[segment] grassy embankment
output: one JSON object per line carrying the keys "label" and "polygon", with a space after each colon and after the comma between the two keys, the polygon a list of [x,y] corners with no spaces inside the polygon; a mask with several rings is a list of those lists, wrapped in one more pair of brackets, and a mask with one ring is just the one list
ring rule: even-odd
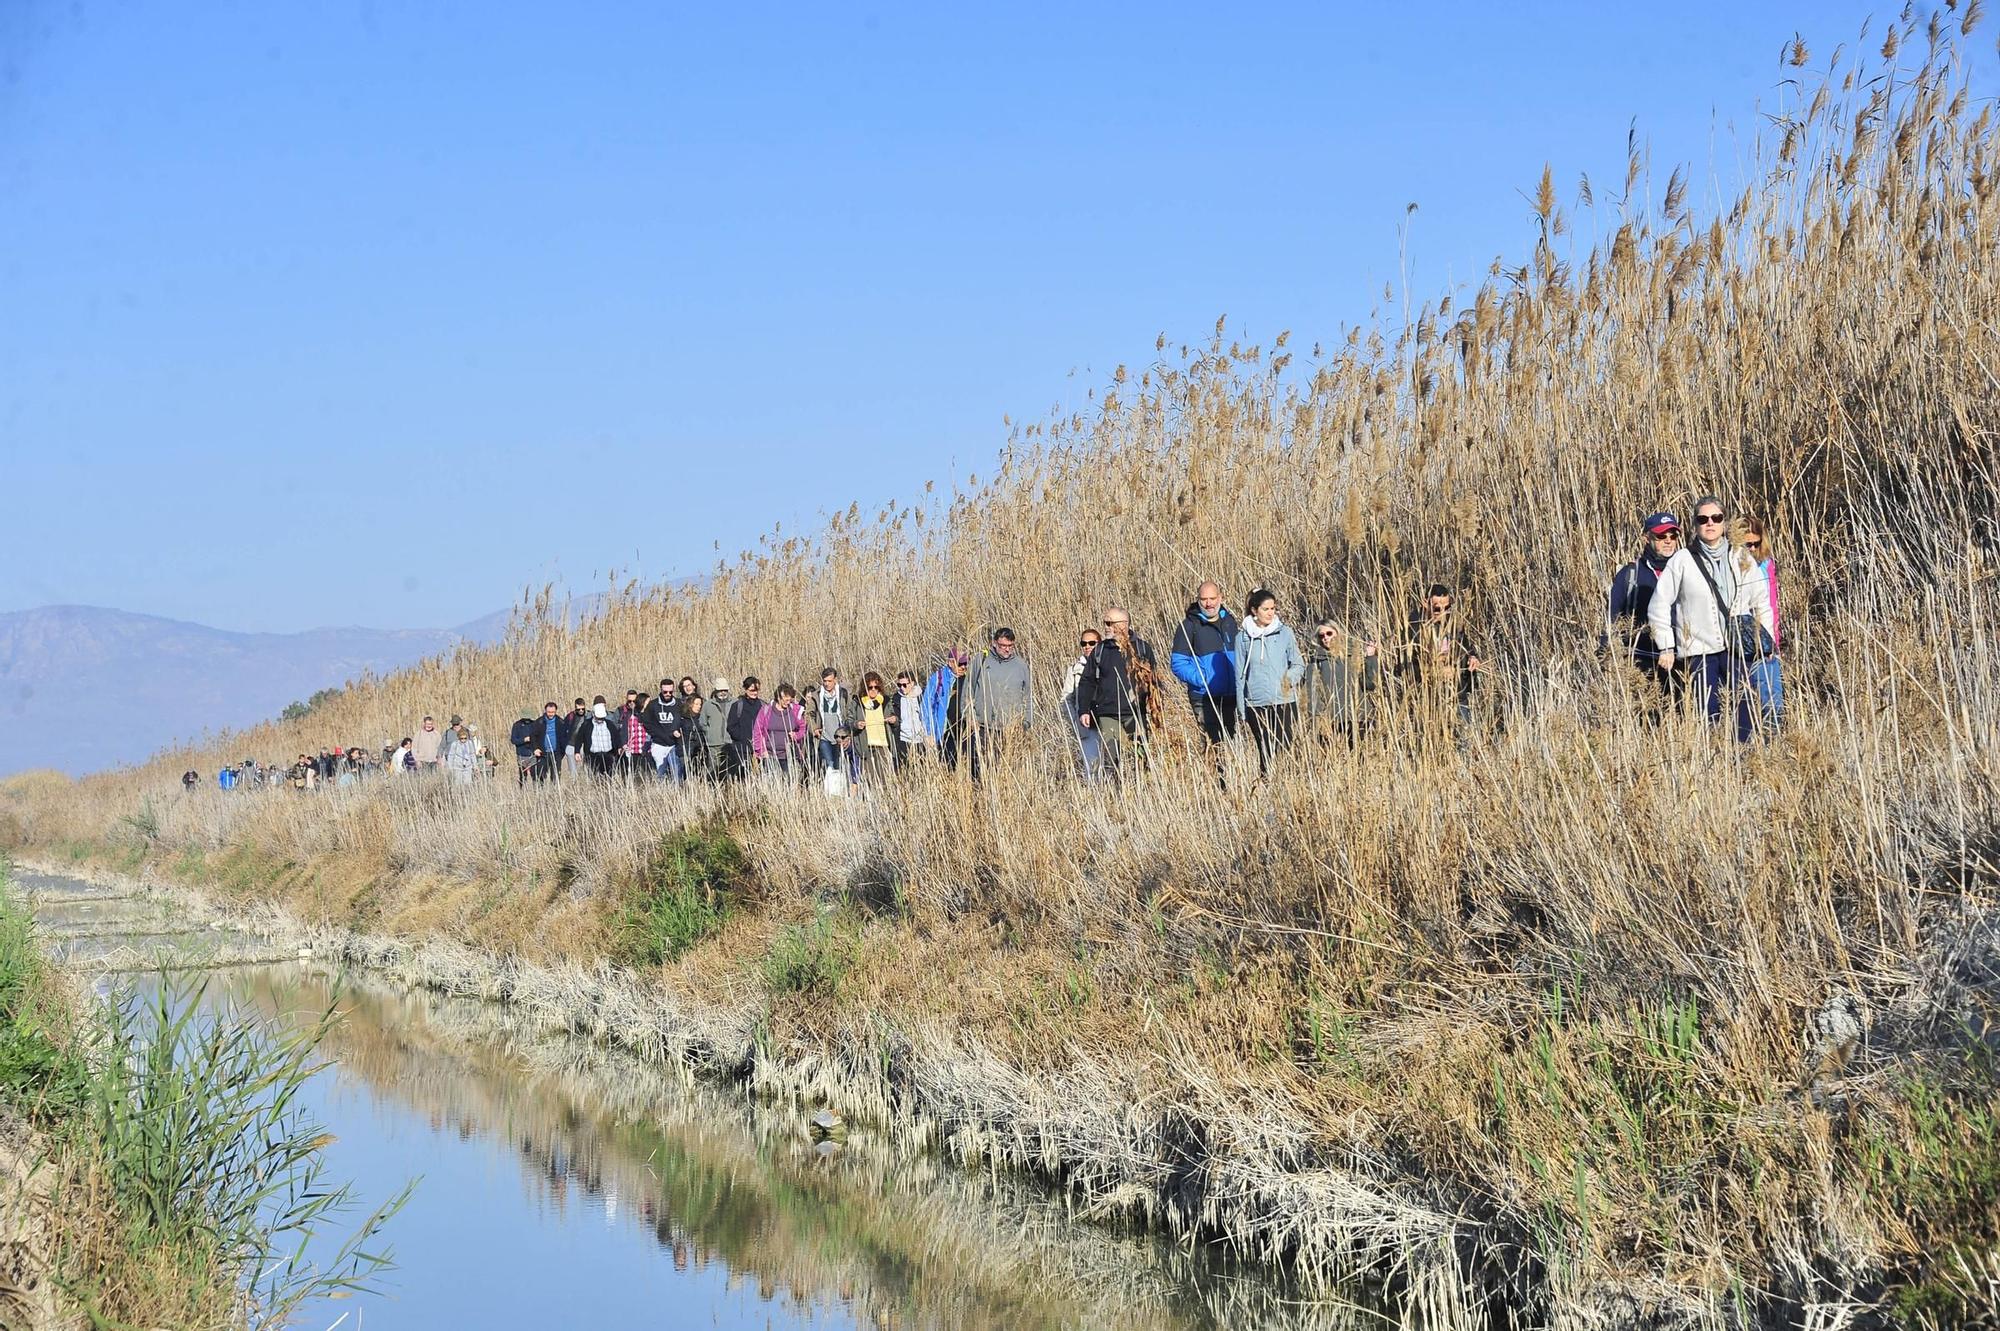
{"label": "grassy embankment", "polygon": [[12,1255],[8,1289],[0,1292],[0,1325],[25,1326],[228,1328],[252,1322],[277,1324],[304,1299],[359,1287],[382,1260],[363,1251],[398,1201],[369,1217],[345,1243],[302,1254],[299,1244],[350,1206],[350,1193],[327,1184],[319,1156],[327,1137],[292,1101],[314,1069],[319,1030],[287,1038],[272,1037],[254,1021],[203,1018],[192,990],[163,984],[152,1000],[125,1000],[94,1012],[39,951],[32,922],[0,861],[0,1114],[10,1126],[5,1214]]}
{"label": "grassy embankment", "polygon": [[[897,1102],[972,1129],[995,1154],[1050,1171],[1097,1209],[1224,1231],[1254,1250],[1324,1263],[1388,1262],[1411,1212],[1443,1218],[1458,1275],[1535,1307],[1602,1302],[1612,1288],[1713,1323],[1854,1301],[1947,1313],[2000,1241],[2000,1144],[1992,1040],[2000,975],[1995,433],[2000,409],[2000,162],[1990,107],[1966,86],[1951,25],[1908,20],[1821,65],[1801,46],[1738,184],[1692,203],[1684,169],[1657,187],[1636,147],[1625,180],[1533,190],[1531,252],[1471,291],[1414,301],[1329,349],[1213,342],[1110,377],[1085,414],[1019,429],[996,476],[934,506],[838,515],[814,538],[774,534],[695,594],[631,592],[582,629],[537,629],[536,604],[507,643],[353,686],[312,714],[107,777],[10,794],[0,816],[19,845],[138,864],[370,931],[450,938],[531,962],[640,964],[667,992],[750,1012],[765,1056],[838,1062]],[[1423,582],[1454,581],[1493,671],[1474,734],[1450,743],[1423,697],[1386,697],[1360,746],[1313,747],[1263,786],[1238,775],[1224,794],[1172,737],[1146,776],[1111,790],[1063,780],[1066,739],[1044,724],[1020,762],[979,787],[939,776],[848,806],[768,792],[363,788],[314,798],[178,795],[182,767],[400,735],[424,712],[464,711],[496,736],[526,706],[686,672],[808,681],[822,661],[895,668],[1004,620],[1035,654],[1044,717],[1076,628],[1116,601],[1159,646],[1199,578],[1276,587],[1294,625],[1331,615],[1357,636],[1395,637]],[[1647,728],[1634,682],[1592,654],[1604,579],[1633,550],[1636,515],[1713,488],[1768,521],[1784,571],[1790,726],[1774,744],[1738,749],[1691,722]]]}

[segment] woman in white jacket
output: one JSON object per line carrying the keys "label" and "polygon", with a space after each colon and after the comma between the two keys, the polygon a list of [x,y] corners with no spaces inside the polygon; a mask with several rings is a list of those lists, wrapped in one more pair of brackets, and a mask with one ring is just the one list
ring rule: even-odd
{"label": "woman in white jacket", "polygon": [[1749,615],[1766,634],[1774,628],[1765,575],[1755,562],[1729,546],[1726,511],[1720,499],[1708,494],[1695,502],[1691,538],[1665,563],[1646,611],[1653,644],[1659,648],[1658,668],[1672,672],[1676,697],[1691,686],[1711,722],[1720,719],[1724,690],[1734,689],[1738,740],[1747,741],[1752,733],[1751,713],[1745,693],[1748,666],[1735,644],[1737,617]]}

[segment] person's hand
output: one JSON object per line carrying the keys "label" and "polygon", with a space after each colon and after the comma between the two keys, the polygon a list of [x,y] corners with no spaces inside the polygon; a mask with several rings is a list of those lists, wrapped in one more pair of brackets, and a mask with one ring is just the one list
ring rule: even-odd
{"label": "person's hand", "polygon": [[1380,653],[1380,645],[1378,641],[1370,640],[1364,644],[1364,657],[1377,657]]}
{"label": "person's hand", "polygon": [[1664,671],[1672,670],[1676,662],[1676,653],[1670,649],[1659,653],[1656,660],[1657,668]]}
{"label": "person's hand", "polygon": [[1088,729],[1093,728],[1094,719],[1091,713],[1081,713],[1078,718],[1078,722],[1083,728]]}
{"label": "person's hand", "polygon": [[1483,672],[1484,666],[1478,657],[1473,656],[1468,658],[1467,663],[1467,669],[1474,672]]}

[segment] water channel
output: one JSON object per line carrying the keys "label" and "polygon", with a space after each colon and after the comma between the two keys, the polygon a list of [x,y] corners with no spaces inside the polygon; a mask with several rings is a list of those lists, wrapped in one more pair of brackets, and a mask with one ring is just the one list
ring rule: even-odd
{"label": "water channel", "polygon": [[352,1180],[367,1210],[417,1179],[413,1198],[387,1229],[397,1268],[378,1279],[381,1292],[312,1308],[297,1324],[308,1327],[542,1329],[568,1327],[843,1328],[1143,1329],[1379,1327],[1381,1318],[1344,1304],[1302,1300],[1276,1280],[1213,1262],[1164,1242],[1076,1222],[1055,1197],[1021,1180],[965,1170],[854,1126],[832,1141],[813,1131],[809,1110],[769,1104],[574,1039],[529,1029],[504,1006],[432,994],[286,957],[247,935],[178,926],[160,903],[67,879],[16,873],[50,953],[110,985],[158,985],[162,968],[202,968],[204,1004],[278,1023],[310,1024],[334,1001],[343,1013],[322,1051],[334,1064],[311,1083],[309,1108],[337,1139],[327,1150],[332,1178]]}

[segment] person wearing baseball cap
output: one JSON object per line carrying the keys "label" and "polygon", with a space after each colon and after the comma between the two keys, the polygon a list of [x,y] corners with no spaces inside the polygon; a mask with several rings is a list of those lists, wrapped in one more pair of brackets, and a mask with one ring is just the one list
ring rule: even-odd
{"label": "person wearing baseball cap", "polygon": [[[1618,570],[1610,583],[1604,627],[1599,640],[1599,652],[1607,657],[1615,655],[1631,664],[1664,691],[1671,683],[1669,675],[1656,669],[1658,653],[1648,623],[1648,608],[1661,572],[1672,555],[1680,549],[1681,529],[1677,516],[1668,510],[1651,513],[1642,521],[1642,546],[1636,558]],[[1658,720],[1658,707],[1649,712],[1650,719]]]}

